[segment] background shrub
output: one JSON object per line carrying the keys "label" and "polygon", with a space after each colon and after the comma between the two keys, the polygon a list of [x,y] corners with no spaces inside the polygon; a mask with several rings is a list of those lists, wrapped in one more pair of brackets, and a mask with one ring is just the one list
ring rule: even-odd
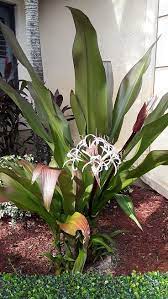
{"label": "background shrub", "polygon": [[[31,213],[27,211],[24,211],[18,208],[17,206],[10,202],[5,202],[7,203],[1,203],[0,206],[0,220],[4,218],[10,218],[11,222],[11,223],[15,223],[17,220],[21,220],[27,218],[27,217],[31,217]],[[10,163],[16,163],[16,161],[23,159],[24,159],[30,162],[34,162],[34,157],[31,155],[24,155],[23,158],[21,156],[9,155],[10,156],[5,156],[0,158],[0,167],[11,169],[10,167]],[[3,183],[0,179],[0,185],[3,186]]]}
{"label": "background shrub", "polygon": [[109,275],[87,274],[81,275],[83,274],[70,275],[66,273],[60,276],[19,276],[7,274],[2,275],[0,279],[0,298],[7,299],[25,299],[66,299],[100,299],[98,298],[113,299],[164,299],[168,299],[168,274],[162,274],[158,272],[148,273],[143,275],[134,273],[130,276],[113,277]]}
{"label": "background shrub", "polygon": [[31,217],[31,213],[30,212],[26,212],[21,210],[12,203],[8,202],[6,203],[4,203],[0,204],[0,219],[9,218],[11,219],[11,223],[15,224],[17,220],[21,220],[26,218],[30,218]]}

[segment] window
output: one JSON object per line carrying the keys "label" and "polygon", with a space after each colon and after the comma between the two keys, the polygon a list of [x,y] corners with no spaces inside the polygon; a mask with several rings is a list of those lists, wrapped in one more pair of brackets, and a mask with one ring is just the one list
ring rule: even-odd
{"label": "window", "polygon": [[[7,46],[4,38],[1,32],[0,33],[0,58],[6,58],[7,54]],[[5,22],[4,18],[0,17],[0,21],[4,23],[5,23]]]}
{"label": "window", "polygon": [[[16,69],[16,60],[13,56],[11,49],[8,46],[2,34],[2,32],[0,32],[0,71],[3,75],[4,69],[5,61],[12,62],[13,66],[13,69]],[[7,25],[14,31],[14,5],[7,4],[3,2],[0,1],[0,19],[3,23]],[[16,70],[11,78],[12,80],[15,76],[16,80],[17,78]]]}
{"label": "window", "polygon": [[[155,77],[154,90],[154,94],[158,96],[159,100],[165,93],[168,93],[168,0],[160,0],[159,2],[158,17],[158,36],[161,35],[161,36],[157,44],[156,56]],[[165,129],[163,132],[152,145],[152,149],[167,149],[168,129]]]}
{"label": "window", "polygon": [[160,97],[165,93],[168,92],[168,0],[160,0],[159,3],[158,24],[158,36],[162,35],[161,36],[157,44],[156,58],[155,79],[155,84],[154,89],[156,94]]}

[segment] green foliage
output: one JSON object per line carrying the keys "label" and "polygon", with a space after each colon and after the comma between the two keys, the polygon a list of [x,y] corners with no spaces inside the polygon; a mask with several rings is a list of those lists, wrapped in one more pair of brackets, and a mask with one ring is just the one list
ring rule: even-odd
{"label": "green foliage", "polygon": [[25,212],[17,207],[17,206],[11,203],[8,202],[0,204],[0,220],[5,218],[9,218],[11,219],[11,223],[14,224],[17,222],[15,221],[26,219],[31,217],[31,213],[29,212]]}
{"label": "green foliage", "polygon": [[83,248],[84,249],[79,249],[79,253],[75,261],[72,271],[72,273],[82,272],[83,271],[87,256],[87,253],[85,249]]}
{"label": "green foliage", "polygon": [[[7,26],[0,22],[0,27],[3,34],[5,38],[13,50],[15,56],[28,71],[31,78],[31,94],[34,94],[34,102],[38,101],[39,105],[36,108],[40,107],[40,112],[35,113],[31,105],[27,101],[2,79],[0,79],[0,87],[5,93],[9,95],[12,100],[18,105],[27,121],[30,125],[34,132],[42,138],[49,146],[54,153],[55,159],[60,167],[63,166],[64,159],[67,152],[70,144],[72,140],[71,137],[69,127],[67,121],[60,110],[53,102],[51,92],[45,87],[43,83],[33,69],[27,58],[16,39],[14,34]],[[47,119],[47,133],[45,129],[46,125],[42,122]],[[44,117],[41,119],[40,117],[42,111]]]}
{"label": "green foliage", "polygon": [[[26,127],[28,126],[22,122],[22,113],[18,106],[11,100],[9,96],[2,91],[0,91],[0,156],[16,154],[20,153],[25,154],[26,148],[23,149],[23,144],[25,146],[32,142],[32,134],[27,138],[22,139],[22,143],[19,135],[19,125]],[[23,80],[21,84],[16,83],[14,79],[11,79],[11,76],[13,76],[15,71],[13,66],[11,62],[5,61],[5,65],[4,69],[2,73],[0,73],[0,77],[11,86],[15,89],[26,98],[26,95],[23,90]]]}
{"label": "green foliage", "polygon": [[24,298],[31,299],[37,299],[41,298],[46,299],[52,298],[53,299],[63,299],[61,298],[70,299],[100,299],[98,298],[110,299],[114,298],[119,299],[167,299],[168,295],[168,274],[162,274],[158,272],[149,273],[142,275],[134,272],[131,276],[123,276],[113,277],[109,275],[87,274],[80,274],[72,275],[66,274],[59,276],[16,276],[8,274],[4,274],[0,279],[1,288],[0,289],[0,298],[5,299],[20,299]]}
{"label": "green foliage", "polygon": [[28,155],[26,154],[22,157],[18,155],[17,156],[13,155],[6,156],[0,157],[0,167],[11,169],[10,166],[11,168],[11,163],[17,165],[17,162],[20,160],[25,159],[23,160],[27,161],[31,163],[32,163],[36,162],[34,161],[34,157],[30,154]]}
{"label": "green foliage", "polygon": [[[26,212],[20,209],[14,204],[11,202],[5,202],[0,204],[0,219],[9,218],[11,219],[11,223],[15,223],[16,221],[31,217],[31,213],[28,211],[26,211]],[[0,167],[11,169],[11,163],[14,163],[16,167],[17,163],[17,161],[23,159],[19,156],[9,155],[11,156],[5,156],[0,158]],[[32,155],[24,155],[24,159],[27,161],[32,162],[34,162],[34,159]],[[1,180],[0,184],[3,186],[3,182]]]}
{"label": "green foliage", "polygon": [[[103,135],[109,133],[108,122],[108,106],[106,79],[105,71],[103,65],[98,46],[96,32],[94,28],[87,17],[78,10],[73,8],[70,8],[74,21],[76,29],[76,35],[73,46],[73,57],[75,72],[75,94],[76,98],[72,97],[71,100],[72,110],[75,105],[78,106],[78,114],[80,109],[82,110],[80,122],[83,127],[80,133],[84,132],[85,125],[86,127],[86,134],[92,133],[93,134]],[[83,114],[86,122],[86,124],[83,120]],[[76,109],[74,109],[75,116]],[[96,108],[96,114],[95,111],[95,106]]]}
{"label": "green foliage", "polygon": [[112,124],[112,128],[110,136],[113,141],[114,138],[114,143],[116,142],[119,136],[120,130],[121,130],[125,114],[127,113],[135,101],[140,91],[142,84],[142,78],[148,67],[150,63],[152,49],[155,44],[156,43],[154,43],[136,65],[135,64],[132,68],[124,78],[121,83],[117,96],[114,107]]}
{"label": "green foliage", "polygon": [[104,254],[105,256],[109,255],[111,256],[116,254],[116,245],[114,241],[114,237],[122,233],[124,231],[118,230],[110,234],[111,233],[107,234],[97,233],[94,235],[94,234],[91,236],[89,246],[88,246],[91,251],[91,257],[92,257],[94,262],[98,259],[103,258]]}
{"label": "green foliage", "polygon": [[164,95],[154,110],[150,111],[154,103],[144,103],[138,114],[136,122],[132,127],[132,133],[120,152],[116,151],[114,146],[119,137],[126,113],[130,110],[140,91],[143,77],[150,63],[151,54],[154,43],[146,53],[126,75],[121,83],[113,109],[108,95],[105,71],[99,49],[96,32],[88,17],[79,10],[74,8],[70,8],[75,25],[76,33],[73,48],[73,58],[75,74],[75,92],[71,91],[71,105],[81,141],[74,147],[68,122],[58,104],[53,101],[53,95],[46,87],[34,71],[14,35],[5,24],[0,23],[0,28],[6,40],[12,49],[16,57],[29,73],[31,81],[26,83],[36,107],[36,112],[32,107],[20,94],[0,78],[0,87],[18,106],[31,127],[49,146],[54,157],[49,166],[43,165],[34,165],[24,160],[16,163],[10,162],[10,170],[2,166],[0,170],[0,175],[4,184],[0,190],[0,202],[11,201],[24,210],[36,213],[47,222],[53,234],[54,242],[58,253],[56,257],[47,254],[56,265],[56,273],[58,274],[65,270],[74,272],[82,271],[87,257],[87,250],[92,250],[93,255],[113,254],[113,241],[104,235],[92,235],[91,221],[104,207],[109,200],[115,200],[126,214],[141,228],[141,226],[136,217],[132,201],[129,196],[122,194],[123,189],[131,184],[138,178],[155,167],[168,164],[168,150],[151,151],[140,165],[135,167],[134,163],[142,156],[152,143],[163,131],[168,125],[168,113],[164,114],[168,107],[168,94]]}
{"label": "green foliage", "polygon": [[142,228],[140,224],[136,218],[133,205],[131,198],[129,196],[122,194],[115,194],[114,197],[121,208],[125,213],[127,215],[135,222],[140,229],[142,229]]}

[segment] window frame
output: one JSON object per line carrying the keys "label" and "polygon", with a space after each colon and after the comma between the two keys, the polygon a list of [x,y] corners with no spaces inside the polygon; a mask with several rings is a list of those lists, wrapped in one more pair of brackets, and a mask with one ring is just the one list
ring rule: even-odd
{"label": "window frame", "polygon": [[[9,14],[10,18],[10,27],[16,36],[15,17],[15,8],[16,4],[8,3],[1,1],[0,2],[0,7],[4,7],[4,8],[8,9]],[[18,82],[18,73],[17,60],[14,55],[12,55],[13,61],[13,66],[15,70],[14,76],[14,80],[17,86]]]}
{"label": "window frame", "polygon": [[[157,60],[157,56],[158,46],[156,43],[155,59],[154,77],[154,89],[155,87],[155,75],[156,71],[160,69],[164,69],[168,68],[168,64],[160,65],[158,65],[156,64]],[[159,25],[159,20],[163,18],[168,18],[168,13],[166,14],[160,15],[159,10],[160,12],[160,0],[158,0],[158,9],[157,18],[157,22],[156,35],[158,39]]]}

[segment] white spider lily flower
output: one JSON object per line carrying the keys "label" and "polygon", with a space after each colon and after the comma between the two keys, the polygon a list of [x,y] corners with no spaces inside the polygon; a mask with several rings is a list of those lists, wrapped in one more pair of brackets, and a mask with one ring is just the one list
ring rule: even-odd
{"label": "white spider lily flower", "polygon": [[104,139],[105,138],[98,137],[92,134],[89,134],[76,145],[76,147],[72,149],[68,152],[67,157],[68,158],[64,165],[68,163],[72,165],[72,170],[73,172],[77,170],[78,168],[78,164],[79,162],[83,162],[84,164],[82,168],[82,172],[86,168],[90,166],[92,172],[96,178],[99,178],[100,174],[103,170],[108,170],[113,164],[114,168],[114,175],[117,173],[118,167],[121,163],[119,155],[116,150],[114,146]]}

